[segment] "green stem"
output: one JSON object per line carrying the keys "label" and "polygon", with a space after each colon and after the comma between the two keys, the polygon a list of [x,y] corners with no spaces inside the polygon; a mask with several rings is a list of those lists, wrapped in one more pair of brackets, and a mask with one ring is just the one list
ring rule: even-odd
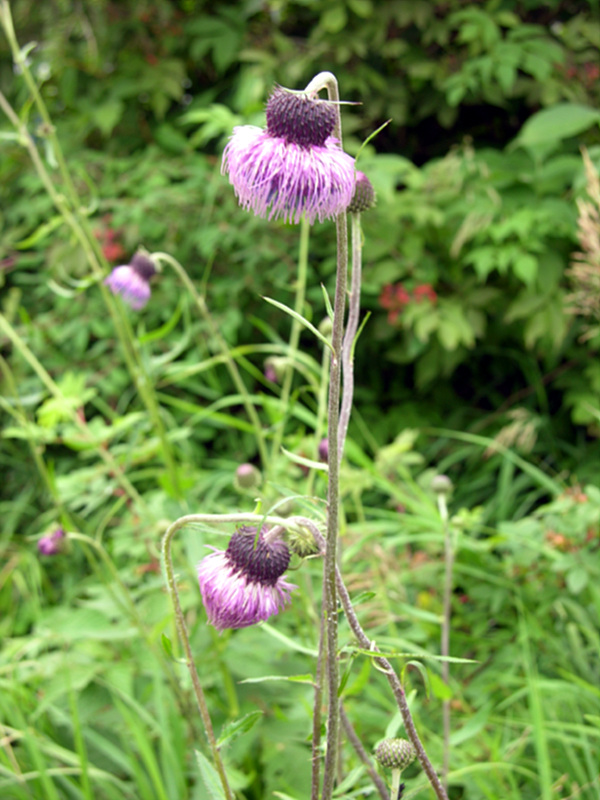
{"label": "green stem", "polygon": [[[324,347],[322,355],[318,400],[317,418],[315,428],[315,448],[314,459],[318,460],[318,447],[325,430],[325,420],[328,401],[328,387],[329,375],[330,353],[328,348]],[[311,469],[308,475],[306,493],[307,496],[312,496],[315,479],[317,474],[317,470]]]}
{"label": "green stem", "polygon": [[[340,213],[336,219],[337,261],[332,338],[332,350],[329,389],[328,416],[328,487],[327,500],[328,506],[326,544],[323,575],[323,591],[327,646],[328,713],[327,740],[323,779],[322,800],[330,800],[333,792],[339,741],[339,707],[338,624],[336,582],[337,539],[339,528],[339,461],[338,432],[340,408],[342,346],[348,263],[348,238],[346,213]],[[306,88],[306,92],[317,92],[323,88],[327,89],[329,100],[336,104],[337,118],[334,134],[342,146],[338,85],[334,74],[324,72],[315,77]]]}
{"label": "green stem", "polygon": [[[438,493],[437,498],[439,514],[442,521],[444,534],[445,571],[443,597],[443,610],[441,644],[441,653],[442,657],[448,657],[450,652],[451,597],[452,592],[454,551],[448,520],[448,512],[446,494]],[[442,779],[446,792],[448,788],[448,782],[450,751],[450,735],[451,723],[450,716],[451,708],[449,699],[444,699],[442,708],[443,712],[443,758]],[[445,684],[449,686],[449,661],[442,661],[442,678]]]}
{"label": "green stem", "polygon": [[[296,358],[302,327],[302,323],[297,319],[293,317],[291,329],[288,352],[288,363],[284,374],[280,399],[281,421],[275,432],[272,450],[272,458],[274,464],[277,460],[282,443],[295,367]],[[310,231],[310,225],[303,215],[300,226],[300,240],[298,260],[298,268],[295,303],[294,309],[298,315],[302,315],[304,310],[308,268],[308,258]]]}
{"label": "green stem", "polygon": [[362,240],[359,211],[351,214],[351,276],[348,319],[343,342],[342,356],[343,378],[343,387],[339,427],[339,435],[338,456],[341,461],[351,413],[354,388],[354,369],[353,362],[355,339],[358,329],[360,313],[361,277],[362,267]]}
{"label": "green stem", "polygon": [[212,336],[217,343],[235,386],[242,398],[248,416],[254,427],[258,450],[263,467],[266,471],[269,461],[261,421],[242,378],[236,363],[209,310],[204,297],[199,293],[183,266],[174,258],[166,253],[158,252],[152,254],[152,258],[159,262],[167,263],[176,273],[190,293],[195,302],[202,317],[208,326]]}
{"label": "green stem", "polygon": [[0,404],[15,418],[27,435],[27,440],[29,448],[41,478],[58,511],[62,524],[68,528],[73,526],[70,516],[61,499],[51,478],[45,463],[34,440],[29,431],[29,422],[26,412],[21,403],[16,383],[10,365],[0,354],[0,367],[2,374],[8,385],[9,392],[14,399],[15,409],[11,408],[8,400],[4,397],[0,397]]}
{"label": "green stem", "polygon": [[65,198],[56,189],[27,130],[2,93],[0,91],[0,106],[20,135],[22,143],[28,151],[37,172],[46,190],[58,211],[72,230],[81,246],[96,278],[104,301],[108,309],[123,350],[126,363],[161,441],[163,455],[170,477],[171,484],[177,496],[180,496],[177,472],[170,444],[168,440],[150,379],[143,366],[137,350],[133,344],[135,338],[120,306],[103,282],[104,271],[92,244],[93,238],[84,229],[80,221],[68,208]]}

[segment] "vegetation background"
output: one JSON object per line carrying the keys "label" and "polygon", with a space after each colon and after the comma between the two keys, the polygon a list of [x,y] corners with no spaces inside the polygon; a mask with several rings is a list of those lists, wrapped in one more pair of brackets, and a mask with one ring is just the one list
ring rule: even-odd
{"label": "vegetation background", "polygon": [[[50,113],[104,269],[127,262],[138,246],[170,253],[184,264],[234,355],[266,428],[292,453],[312,457],[320,438],[318,393],[322,354],[314,337],[303,333],[290,401],[281,403],[281,385],[265,376],[265,360],[287,355],[290,320],[261,297],[294,305],[298,229],[254,218],[239,209],[220,167],[220,154],[234,124],[262,124],[264,101],[274,84],[300,89],[321,69],[336,73],[344,100],[345,148],[351,153],[388,118],[391,122],[363,150],[359,163],[378,191],[378,207],[364,216],[363,309],[372,313],[356,347],[356,399],[344,472],[344,566],[361,614],[379,644],[399,654],[416,719],[434,764],[442,761],[441,702],[452,701],[451,798],[600,798],[598,755],[600,734],[600,499],[598,457],[600,374],[597,294],[570,272],[578,242],[578,200],[588,199],[581,145],[600,167],[599,1],[327,0],[220,2],[16,0],[10,4],[18,37],[33,75]],[[173,271],[160,274],[145,311],[125,315],[138,379],[137,389],[86,254],[47,194],[13,125],[0,116],[1,409],[0,563],[0,797],[17,799],[205,798],[203,736],[192,713],[184,674],[160,635],[176,640],[158,563],[158,543],[167,522],[187,512],[251,511],[255,493],[239,494],[232,480],[237,464],[258,461],[256,434],[216,346],[214,333]],[[309,561],[293,577],[300,586],[293,608],[267,625],[217,637],[206,625],[193,571],[207,543],[223,543],[216,530],[182,536],[179,563],[184,604],[217,729],[250,713],[251,732],[227,738],[235,788],[246,798],[309,796],[311,703],[320,564]],[[401,727],[381,675],[356,651],[346,630],[343,701],[367,750]],[[0,89],[18,112],[59,192],[65,189],[50,130],[12,58],[7,39],[0,36]],[[452,665],[449,687],[440,678],[439,649],[445,531],[430,484],[437,472],[453,480],[450,525],[455,548],[451,654],[476,663]],[[305,314],[317,325],[325,314],[321,284],[332,290],[336,254],[331,224],[315,225],[311,237]],[[292,495],[323,494],[323,479],[273,455],[263,493],[267,505]],[[353,751],[343,749],[340,797],[367,797],[373,787]],[[70,533],[65,551],[42,559],[35,546],[40,535],[60,524]],[[415,766],[406,772],[407,797],[429,793]],[[600,246],[582,256],[600,270]]]}

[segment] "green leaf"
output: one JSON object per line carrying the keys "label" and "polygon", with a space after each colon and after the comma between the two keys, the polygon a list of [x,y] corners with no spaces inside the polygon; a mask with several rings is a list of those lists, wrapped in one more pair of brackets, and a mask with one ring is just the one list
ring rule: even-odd
{"label": "green leaf", "polygon": [[576,566],[567,572],[566,579],[567,586],[570,592],[574,594],[578,594],[587,586],[589,579],[589,575],[586,569],[581,566]]}
{"label": "green leaf", "polygon": [[544,144],[551,144],[579,134],[600,123],[600,111],[584,105],[573,103],[560,103],[550,108],[544,109],[530,117],[522,128],[515,141],[515,145],[532,148]]}
{"label": "green leaf", "polygon": [[453,693],[450,687],[444,682],[440,676],[435,673],[430,671],[429,674],[429,679],[431,690],[434,696],[435,697],[442,700],[447,700],[452,699]]}
{"label": "green leaf", "polygon": [[264,300],[274,306],[287,313],[309,330],[325,345],[333,352],[333,349],[331,344],[321,332],[304,317],[291,308],[280,302],[265,296],[262,296]]}
{"label": "green leaf", "polygon": [[513,263],[513,271],[517,277],[521,279],[526,285],[530,286],[534,283],[537,276],[538,268],[538,261],[533,255],[526,253],[522,253],[517,257]]}
{"label": "green leaf", "polygon": [[333,34],[338,33],[346,27],[347,19],[347,14],[344,5],[340,4],[329,9],[322,14],[321,19],[321,25],[327,32]]}
{"label": "green leaf", "polygon": [[15,243],[15,247],[20,250],[29,249],[47,237],[51,233],[63,224],[64,220],[62,216],[58,215],[53,217],[48,221],[42,224],[29,236],[19,242]]}
{"label": "green leaf", "polygon": [[263,716],[263,711],[253,711],[246,715],[240,719],[227,724],[223,729],[217,741],[217,745],[221,747],[227,742],[233,741],[250,730]]}
{"label": "green leaf", "polygon": [[194,749],[194,751],[204,785],[208,793],[209,800],[226,800],[226,796],[222,787],[217,773],[214,767],[200,751]]}

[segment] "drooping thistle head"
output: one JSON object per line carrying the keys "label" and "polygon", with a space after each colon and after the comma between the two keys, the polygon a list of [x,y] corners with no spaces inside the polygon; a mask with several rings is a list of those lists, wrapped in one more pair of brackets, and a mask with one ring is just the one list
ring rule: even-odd
{"label": "drooping thistle head", "polygon": [[235,128],[223,154],[222,173],[227,174],[242,207],[264,217],[298,223],[304,214],[312,225],[316,220],[323,221],[346,211],[352,199],[355,185],[354,160],[340,149],[339,143],[332,135],[337,117],[337,111],[333,103],[277,86],[268,100],[266,110],[267,128],[263,130],[254,126],[241,126]]}
{"label": "drooping thistle head", "polygon": [[289,564],[290,554],[288,547],[280,537],[280,532],[263,526],[258,532],[255,527],[243,526],[231,537],[226,551],[216,550],[201,561],[197,569],[200,588],[209,621],[218,631],[242,628],[256,624],[279,612],[290,600],[290,594],[296,587],[282,577]]}

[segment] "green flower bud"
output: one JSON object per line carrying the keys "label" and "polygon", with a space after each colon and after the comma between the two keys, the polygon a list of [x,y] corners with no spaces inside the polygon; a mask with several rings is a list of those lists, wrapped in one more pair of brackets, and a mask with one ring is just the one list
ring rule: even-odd
{"label": "green flower bud", "polygon": [[402,770],[408,766],[416,758],[416,752],[414,747],[411,742],[405,739],[395,738],[390,738],[382,741],[375,749],[375,757],[379,764],[383,767]]}

